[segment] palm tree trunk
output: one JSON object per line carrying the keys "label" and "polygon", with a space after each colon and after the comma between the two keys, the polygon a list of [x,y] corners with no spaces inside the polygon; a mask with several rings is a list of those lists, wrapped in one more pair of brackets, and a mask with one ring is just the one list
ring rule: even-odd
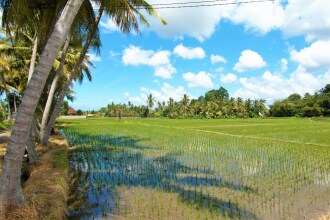
{"label": "palm tree trunk", "polygon": [[3,170],[0,179],[0,211],[4,211],[10,206],[16,206],[24,203],[25,201],[20,182],[22,164],[24,151],[27,144],[30,129],[36,107],[54,61],[60,50],[63,44],[75,17],[83,1],[79,0],[69,0],[64,8],[60,17],[56,24],[52,33],[42,53],[38,64],[25,91],[12,131],[3,164]]}
{"label": "palm tree trunk", "polygon": [[29,164],[35,164],[37,162],[38,158],[38,154],[35,150],[35,145],[37,137],[38,137],[36,131],[36,122],[37,121],[33,120],[30,130],[30,132],[28,142],[26,147],[27,153],[28,151]]}
{"label": "palm tree trunk", "polygon": [[16,94],[14,91],[13,96],[13,100],[14,108],[15,116],[17,112],[16,97]]}
{"label": "palm tree trunk", "polygon": [[7,120],[8,122],[11,121],[12,117],[11,113],[11,109],[9,99],[9,91],[6,89],[5,91],[7,100],[8,112]]}
{"label": "palm tree trunk", "polygon": [[90,32],[88,36],[84,46],[81,52],[78,60],[70,74],[70,76],[68,77],[64,86],[57,101],[45,130],[40,137],[40,143],[43,145],[47,145],[51,132],[52,128],[54,124],[59,110],[63,102],[64,98],[72,80],[79,69],[87,52],[88,49],[94,35],[96,31],[104,9],[104,8],[101,4],[98,14],[95,19],[95,23],[94,26]]}
{"label": "palm tree trunk", "polygon": [[45,132],[48,121],[50,111],[52,103],[55,93],[56,87],[58,80],[62,74],[66,56],[66,53],[68,49],[70,41],[70,35],[68,35],[67,39],[62,51],[62,55],[59,68],[58,69],[54,78],[50,89],[45,107],[42,118],[41,126],[40,131],[40,140],[42,140]]}
{"label": "palm tree trunk", "polygon": [[11,115],[11,111],[9,99],[9,92],[6,85],[5,78],[3,71],[0,71],[1,75],[1,81],[3,84],[7,100],[8,113],[7,120],[8,122],[11,121],[12,117]]}
{"label": "palm tree trunk", "polygon": [[30,64],[28,78],[28,84],[30,80],[35,68],[36,59],[37,55],[38,37],[39,36],[36,36],[35,39],[33,48],[32,53]]}
{"label": "palm tree trunk", "polygon": [[70,74],[70,75],[67,79],[65,84],[62,89],[60,95],[57,100],[54,108],[51,115],[45,130],[43,131],[45,132],[40,132],[40,141],[41,145],[47,145],[51,132],[57,116],[57,114],[63,102],[64,98],[72,80],[72,74]]}

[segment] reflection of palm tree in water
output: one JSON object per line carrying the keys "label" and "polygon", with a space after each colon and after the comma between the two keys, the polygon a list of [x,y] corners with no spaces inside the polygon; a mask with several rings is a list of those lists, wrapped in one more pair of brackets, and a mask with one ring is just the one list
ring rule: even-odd
{"label": "reflection of palm tree in water", "polygon": [[216,211],[222,216],[228,215],[232,218],[238,218],[242,215],[247,218],[256,218],[254,213],[234,203],[222,200],[204,190],[205,187],[226,188],[232,190],[243,191],[250,190],[253,194],[255,191],[247,186],[237,184],[223,179],[213,171],[204,168],[203,175],[198,168],[185,164],[179,159],[181,152],[163,154],[153,157],[147,157],[140,151],[147,150],[159,150],[159,148],[139,145],[140,140],[124,137],[119,137],[83,135],[72,132],[67,132],[66,135],[71,145],[76,145],[81,147],[69,152],[71,184],[69,207],[69,215],[70,219],[99,217],[107,213],[120,214],[120,197],[116,187],[124,186],[129,188],[140,187],[147,189],[156,189],[165,192],[177,193],[182,202],[194,205],[198,207]]}

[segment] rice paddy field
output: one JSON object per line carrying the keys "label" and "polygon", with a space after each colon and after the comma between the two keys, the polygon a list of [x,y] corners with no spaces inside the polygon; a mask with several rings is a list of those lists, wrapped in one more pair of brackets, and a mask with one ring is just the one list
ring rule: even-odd
{"label": "rice paddy field", "polygon": [[318,214],[327,213],[330,209],[330,122],[329,118],[303,119],[236,119],[202,120],[144,119],[124,119],[120,122],[116,119],[103,118],[105,119],[88,119],[62,120],[58,122],[71,147],[69,154],[69,172],[71,188],[68,203],[69,207],[68,218],[73,219],[298,219],[311,218]]}

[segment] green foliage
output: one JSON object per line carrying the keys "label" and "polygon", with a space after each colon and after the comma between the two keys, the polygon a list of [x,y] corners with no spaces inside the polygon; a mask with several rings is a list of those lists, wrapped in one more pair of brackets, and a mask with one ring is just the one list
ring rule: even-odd
{"label": "green foliage", "polygon": [[64,172],[66,172],[68,168],[69,163],[67,155],[67,150],[59,149],[52,151],[52,164],[53,168],[59,169],[60,170]]}
{"label": "green foliage", "polygon": [[229,94],[227,90],[223,87],[221,87],[217,90],[211,90],[207,92],[206,91],[205,98],[203,98],[207,101],[216,101],[221,100],[219,101],[225,100],[229,98]]}
{"label": "green foliage", "polygon": [[275,117],[288,117],[297,116],[301,117],[302,116],[307,117],[326,116],[330,116],[330,84],[327,84],[326,86],[317,92],[313,95],[306,93],[303,98],[298,94],[292,94],[285,99],[281,100],[277,100],[271,105],[270,110],[271,115]]}
{"label": "green foliage", "polygon": [[[155,117],[178,118],[182,119],[187,118],[244,118],[263,117],[268,115],[268,111],[265,105],[265,100],[261,99],[252,100],[250,99],[244,100],[240,98],[229,98],[228,92],[225,88],[221,87],[217,90],[211,90],[205,93],[205,97],[202,96],[197,99],[190,100],[189,95],[184,94],[181,100],[177,102],[170,98],[167,103],[158,102],[156,109],[151,109],[154,105],[155,100],[152,94],[149,95],[146,102],[147,106],[135,106],[130,102],[127,104],[116,104],[112,103],[108,105],[104,116],[113,117],[118,117],[118,111],[121,111],[123,117]],[[105,111],[103,107],[100,111]]]}
{"label": "green foliage", "polygon": [[59,115],[67,115],[68,113],[69,105],[68,101],[64,100],[61,107],[59,111]]}
{"label": "green foliage", "polygon": [[79,116],[83,115],[83,111],[79,109],[77,111],[77,115]]}
{"label": "green foliage", "polygon": [[13,122],[7,122],[3,121],[1,122],[0,123],[0,131],[7,129],[13,126]]}
{"label": "green foliage", "polygon": [[[70,144],[76,147],[69,153],[73,193],[71,201],[75,204],[79,199],[84,202],[73,208],[70,213],[75,215],[79,213],[92,220],[94,211],[102,209],[104,216],[115,209],[119,217],[125,219],[255,219],[283,219],[303,213],[313,213],[328,210],[328,199],[330,195],[329,186],[329,168],[330,153],[328,132],[330,127],[330,118],[309,119],[293,118],[276,119],[272,118],[205,120],[147,119],[129,118],[120,123],[114,119],[98,119],[60,120],[68,123],[64,130]],[[96,204],[94,197],[88,195],[104,195]],[[301,203],[309,205],[302,208]]]}

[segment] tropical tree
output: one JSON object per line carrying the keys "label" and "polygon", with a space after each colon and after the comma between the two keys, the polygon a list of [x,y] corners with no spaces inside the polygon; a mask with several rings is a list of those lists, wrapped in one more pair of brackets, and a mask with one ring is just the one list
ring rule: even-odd
{"label": "tropical tree", "polygon": [[147,105],[146,113],[147,117],[148,117],[152,107],[154,106],[154,102],[156,101],[152,94],[149,94],[147,97],[146,103]]}
{"label": "tropical tree", "polygon": [[10,86],[6,83],[5,76],[4,72],[9,69],[9,64],[6,60],[1,57],[0,58],[0,75],[1,79],[0,90],[1,95],[4,91],[5,92],[7,100],[7,106],[8,110],[7,121],[10,121],[11,119],[11,111],[9,99],[9,88]]}
{"label": "tropical tree", "polygon": [[3,169],[0,181],[0,210],[4,210],[9,206],[15,206],[21,204],[25,201],[20,182],[21,170],[23,158],[24,150],[29,137],[29,131],[32,124],[33,116],[43,89],[55,59],[61,48],[66,38],[72,23],[83,1],[79,0],[69,0],[64,8],[60,17],[56,23],[48,40],[40,56],[39,62],[35,68],[34,72],[26,89],[13,127],[3,165]]}
{"label": "tropical tree", "polygon": [[189,107],[190,101],[189,96],[186,94],[184,94],[182,99],[181,102],[184,112],[185,116],[187,112]]}
{"label": "tropical tree", "polygon": [[147,98],[147,105],[150,109],[151,108],[154,106],[154,102],[156,101],[152,94],[149,94]]}

